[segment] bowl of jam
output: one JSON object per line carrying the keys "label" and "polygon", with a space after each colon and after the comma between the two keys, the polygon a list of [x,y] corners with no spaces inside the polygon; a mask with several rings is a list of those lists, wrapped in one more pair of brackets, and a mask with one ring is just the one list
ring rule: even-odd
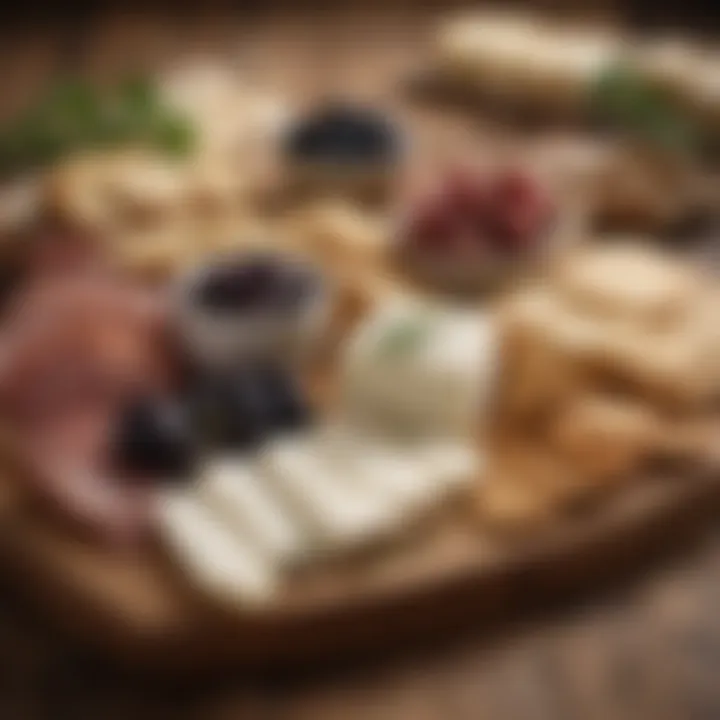
{"label": "bowl of jam", "polygon": [[224,255],[188,274],[180,281],[177,303],[177,322],[181,340],[190,357],[202,366],[224,368],[252,362],[276,361],[283,362],[299,359],[322,333],[329,311],[328,288],[323,276],[311,265],[293,256],[266,252]]}

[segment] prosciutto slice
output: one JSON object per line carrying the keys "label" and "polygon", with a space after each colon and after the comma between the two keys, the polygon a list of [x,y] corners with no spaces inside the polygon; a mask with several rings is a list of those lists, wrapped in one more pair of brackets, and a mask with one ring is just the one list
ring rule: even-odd
{"label": "prosciutto slice", "polygon": [[110,540],[135,538],[148,527],[149,487],[137,479],[121,477],[109,458],[109,440],[115,418],[136,394],[162,392],[171,382],[171,369],[165,339],[162,305],[156,296],[105,275],[82,275],[43,278],[16,298],[0,337],[0,418],[21,438],[25,457],[32,468],[30,491],[69,519]]}

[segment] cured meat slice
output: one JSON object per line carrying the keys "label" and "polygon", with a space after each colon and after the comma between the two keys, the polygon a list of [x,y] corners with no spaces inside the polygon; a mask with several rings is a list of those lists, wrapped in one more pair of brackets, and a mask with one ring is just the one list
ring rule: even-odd
{"label": "cured meat slice", "polygon": [[34,481],[30,490],[67,518],[110,539],[132,537],[148,526],[147,491],[138,480],[121,478],[109,461],[110,428],[122,407],[137,393],[159,392],[171,382],[171,366],[162,341],[162,310],[151,296],[107,277],[83,276],[42,280],[17,297],[0,340],[0,419],[21,439]]}

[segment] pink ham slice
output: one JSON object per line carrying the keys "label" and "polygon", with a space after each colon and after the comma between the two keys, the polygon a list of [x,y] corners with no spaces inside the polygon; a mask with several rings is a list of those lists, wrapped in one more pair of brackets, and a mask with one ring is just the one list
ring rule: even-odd
{"label": "pink ham slice", "polygon": [[19,298],[0,338],[0,416],[20,436],[35,479],[31,487],[35,494],[71,520],[112,542],[134,540],[148,528],[150,485],[119,475],[109,462],[108,445],[112,424],[125,403],[136,393],[161,392],[172,380],[164,339],[163,312],[155,296],[107,277],[76,276],[42,281]]}

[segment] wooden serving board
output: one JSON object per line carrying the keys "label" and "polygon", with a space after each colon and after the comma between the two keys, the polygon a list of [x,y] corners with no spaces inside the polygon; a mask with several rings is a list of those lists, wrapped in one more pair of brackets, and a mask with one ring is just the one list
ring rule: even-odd
{"label": "wooden serving board", "polygon": [[[412,638],[431,637],[453,625],[492,621],[517,605],[532,605],[551,594],[561,593],[613,576],[659,549],[678,545],[681,536],[715,514],[720,504],[720,471],[706,468],[688,468],[634,483],[589,513],[521,539],[495,541],[461,518],[463,510],[416,535],[391,555],[359,559],[292,580],[275,602],[259,611],[215,607],[194,593],[157,547],[142,553],[111,553],[71,536],[23,503],[11,474],[0,485],[0,565],[26,590],[27,598],[72,635],[133,666],[173,673],[193,673],[232,664],[256,667],[306,661],[397,646]],[[335,19],[327,8],[318,22],[274,15],[268,22],[214,23],[195,46],[263,70],[259,74],[300,101],[326,93],[351,94],[385,103],[409,123],[416,123],[424,159],[436,154],[463,157],[501,141],[494,122],[436,111],[419,118],[414,108],[402,104],[397,81],[417,65],[417,54],[433,18],[399,12],[392,18],[360,12]],[[164,22],[155,26],[144,24],[142,37],[133,37],[134,54],[146,65],[171,63],[183,51],[169,50],[166,57],[154,58],[159,49],[182,44],[178,27],[172,33]],[[92,73],[114,75],[129,43],[121,43],[121,53],[97,31],[87,52]]]}
{"label": "wooden serving board", "polygon": [[291,579],[276,600],[258,610],[221,607],[194,593],[159,548],[114,554],[72,536],[21,503],[12,482],[5,482],[0,527],[0,563],[25,590],[29,599],[62,628],[121,663],[163,674],[195,674],[232,665],[258,669],[310,662],[397,647],[406,642],[432,637],[459,625],[494,622],[553,597],[597,585],[660,551],[681,545],[681,540],[720,509],[720,470],[699,467],[681,474],[673,473],[635,481],[621,493],[585,513],[524,537],[499,541],[479,532],[458,507],[391,553],[359,558]]}

